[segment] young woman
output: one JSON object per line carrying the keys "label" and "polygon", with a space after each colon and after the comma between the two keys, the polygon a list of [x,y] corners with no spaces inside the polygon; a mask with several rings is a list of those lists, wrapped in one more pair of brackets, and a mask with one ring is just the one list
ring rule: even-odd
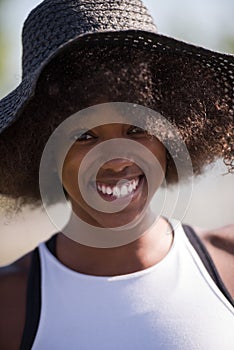
{"label": "young woman", "polygon": [[[23,78],[20,86],[0,102],[0,192],[16,200],[20,207],[27,204],[50,207],[65,196],[73,212],[68,222],[57,234],[1,273],[1,315],[0,348],[5,349],[218,349],[232,350],[234,345],[233,275],[234,259],[233,225],[209,232],[195,233],[192,228],[152,213],[149,204],[152,197],[164,180],[170,185],[187,176],[190,163],[194,174],[200,174],[206,164],[223,157],[229,171],[233,172],[233,80],[234,58],[177,41],[157,34],[151,18],[141,1],[82,1],[44,0],[29,16],[25,23],[23,34]],[[185,143],[190,158],[180,150]],[[180,134],[179,140],[170,131],[175,129]],[[59,184],[61,191],[54,191],[53,184]]]}

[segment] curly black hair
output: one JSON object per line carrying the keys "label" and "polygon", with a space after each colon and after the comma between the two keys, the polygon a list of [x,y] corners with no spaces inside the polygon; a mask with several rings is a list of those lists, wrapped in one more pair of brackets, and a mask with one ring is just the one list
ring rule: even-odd
{"label": "curly black hair", "polygon": [[[216,82],[212,76],[201,76],[199,63],[195,61],[191,65],[191,59],[177,55],[164,52],[158,53],[157,64],[153,60],[149,53],[139,54],[135,48],[122,48],[121,54],[118,48],[90,47],[81,51],[70,49],[56,56],[44,69],[38,81],[34,95],[17,120],[3,132],[0,138],[0,193],[19,202],[21,207],[25,205],[36,207],[41,206],[41,199],[39,187],[39,167],[42,153],[45,145],[51,134],[62,121],[76,112],[97,103],[101,100],[107,102],[126,102],[139,104],[158,112],[178,128],[191,157],[194,175],[202,174],[206,165],[223,156],[230,171],[233,170],[233,113],[231,104],[218,98],[216,92]],[[167,183],[172,184],[178,180],[176,169],[173,159],[168,153],[168,160],[166,176]],[[49,198],[49,204],[55,204],[60,198]]]}

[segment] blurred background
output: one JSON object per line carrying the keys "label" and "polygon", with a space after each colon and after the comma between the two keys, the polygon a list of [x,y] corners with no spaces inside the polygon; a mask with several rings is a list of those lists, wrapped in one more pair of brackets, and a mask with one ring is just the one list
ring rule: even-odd
{"label": "blurred background", "polygon": [[[160,33],[202,46],[214,50],[223,52],[234,53],[234,23],[233,19],[234,9],[234,0],[198,0],[194,1],[180,0],[144,0],[154,18]],[[234,223],[234,175],[224,175],[226,170],[221,161],[210,167],[207,174],[195,180],[190,204],[182,220],[192,225],[207,228],[212,228]],[[0,98],[5,96],[21,82],[21,32],[23,23],[31,9],[41,2],[37,0],[0,0]],[[46,239],[57,230],[50,221],[43,210],[31,211],[27,209],[20,214],[11,218],[4,216],[0,209],[0,265],[8,264],[32,249],[41,241]]]}

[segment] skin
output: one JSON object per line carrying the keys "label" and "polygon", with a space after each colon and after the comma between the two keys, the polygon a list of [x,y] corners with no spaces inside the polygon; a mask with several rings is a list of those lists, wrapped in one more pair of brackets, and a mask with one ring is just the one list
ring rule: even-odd
{"label": "skin", "polygon": [[[164,258],[170,249],[173,241],[173,235],[166,234],[168,227],[167,223],[162,217],[151,229],[147,230],[135,241],[120,247],[104,249],[85,246],[73,241],[61,233],[58,234],[56,250],[57,258],[66,266],[76,271],[87,274],[101,276],[110,276],[127,274],[147,268],[155,264]],[[119,226],[119,214],[106,214],[93,209],[84,202],[77,184],[77,172],[84,157],[90,149],[99,143],[114,138],[124,138],[133,139],[145,146],[156,156],[164,172],[166,168],[166,152],[164,146],[155,138],[149,138],[144,132],[134,129],[128,124],[110,124],[95,127],[81,141],[77,141],[69,151],[65,160],[62,173],[63,185],[69,195],[74,212],[86,222],[98,227]],[[13,350],[19,348],[25,319],[25,304],[28,270],[30,263],[31,253],[17,262],[1,271],[1,280],[0,301],[1,305],[0,330],[0,348]],[[210,253],[219,272],[230,293],[234,298],[234,283],[230,273],[234,265],[234,224],[217,230],[207,231],[196,230]],[[137,165],[131,160],[118,158],[106,162],[100,169],[97,178],[103,181],[110,181],[114,176],[119,178],[127,174],[133,176],[141,171]],[[138,197],[121,212],[121,216],[126,224],[137,216],[145,204],[147,193],[147,186],[145,183]],[[158,182],[155,186],[155,192],[160,184]]]}
{"label": "skin", "polygon": [[[120,212],[114,213],[104,213],[94,209],[87,204],[84,200],[77,185],[77,173],[80,169],[80,165],[83,159],[90,150],[101,142],[107,141],[112,139],[121,138],[135,140],[152,152],[159,162],[164,172],[166,167],[166,152],[164,147],[157,138],[151,138],[143,129],[126,124],[117,124],[112,123],[99,126],[82,136],[81,141],[77,141],[69,151],[64,163],[63,172],[63,185],[68,193],[71,200],[73,211],[83,220],[92,225],[99,227],[117,227],[130,222],[141,213],[147,198],[147,184],[145,182],[139,194],[125,209]],[[164,219],[160,219],[157,225],[152,229],[145,232],[135,241],[119,247],[113,248],[94,248],[75,243],[62,234],[59,234],[57,242],[57,253],[64,265],[68,266],[77,271],[88,274],[97,275],[110,275],[125,274],[143,269],[152,265],[161,259],[168,251],[172,242],[172,235],[166,235],[167,223]],[[110,160],[103,165],[98,172],[97,177],[98,182],[109,184],[125,178],[131,179],[142,174],[142,170],[132,160],[117,158]],[[88,168],[83,171],[87,177]],[[163,179],[162,177],[156,186],[160,185]]]}

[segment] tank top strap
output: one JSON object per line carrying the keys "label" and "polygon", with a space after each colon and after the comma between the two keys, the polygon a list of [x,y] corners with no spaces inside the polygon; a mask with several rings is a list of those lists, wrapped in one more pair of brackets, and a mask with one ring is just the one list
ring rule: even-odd
{"label": "tank top strap", "polygon": [[[31,350],[37,331],[39,323],[40,318],[41,304],[41,269],[40,262],[39,249],[37,248],[32,252],[32,257],[28,280],[27,288],[26,311],[26,316],[23,334],[20,347],[20,350]],[[56,242],[57,232],[50,239],[46,241],[46,246],[55,257],[56,255]]]}
{"label": "tank top strap", "polygon": [[30,270],[28,280],[27,288],[26,311],[26,315],[24,329],[20,347],[20,350],[29,350],[31,349],[36,335],[40,317],[41,303],[41,269],[40,264],[39,249],[37,248],[33,251],[32,256]]}
{"label": "tank top strap", "polygon": [[217,286],[232,305],[233,307],[234,305],[234,301],[227,289],[220,276],[212,259],[205,246],[199,237],[191,226],[183,224],[182,226],[185,233],[188,239],[193,247],[196,251],[205,267]]}

